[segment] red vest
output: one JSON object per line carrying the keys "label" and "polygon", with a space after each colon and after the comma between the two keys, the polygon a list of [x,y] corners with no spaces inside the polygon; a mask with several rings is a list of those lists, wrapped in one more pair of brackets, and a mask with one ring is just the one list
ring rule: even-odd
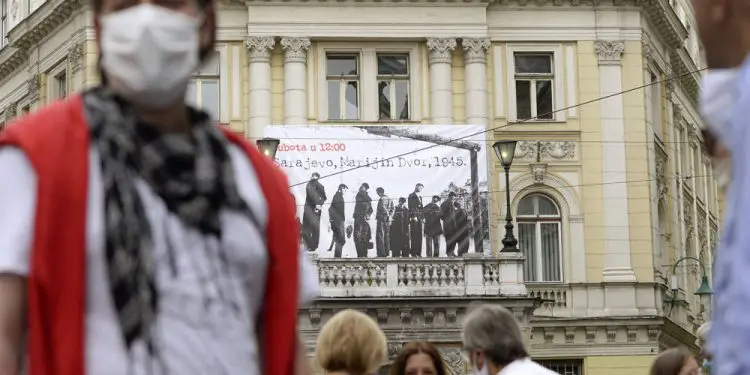
{"label": "red vest", "polygon": [[[84,116],[82,97],[77,95],[63,102],[57,102],[38,112],[24,117],[8,127],[0,137],[0,145],[16,146],[24,151],[36,172],[38,185],[35,230],[28,281],[28,375],[85,375],[86,235],[86,219],[89,170],[89,130]],[[254,168],[268,205],[268,221],[266,233],[269,261],[261,328],[262,374],[267,375],[293,375],[296,344],[296,324],[299,278],[299,228],[296,221],[296,208],[290,196],[286,176],[272,162],[241,136],[225,131],[227,138],[245,151]]]}

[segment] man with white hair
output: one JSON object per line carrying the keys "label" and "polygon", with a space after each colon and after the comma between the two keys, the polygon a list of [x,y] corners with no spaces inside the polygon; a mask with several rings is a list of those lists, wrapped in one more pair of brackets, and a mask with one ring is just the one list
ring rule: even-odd
{"label": "man with white hair", "polygon": [[559,375],[530,360],[524,345],[520,326],[510,311],[499,305],[484,304],[479,306],[469,313],[465,320],[462,335],[464,349],[468,357],[475,375]]}

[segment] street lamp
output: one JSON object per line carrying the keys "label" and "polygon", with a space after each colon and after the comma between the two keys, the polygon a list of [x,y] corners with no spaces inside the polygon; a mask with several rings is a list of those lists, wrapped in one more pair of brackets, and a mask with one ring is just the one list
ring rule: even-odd
{"label": "street lamp", "polygon": [[702,272],[701,283],[697,290],[693,293],[698,296],[699,296],[701,305],[705,307],[710,313],[711,299],[713,293],[708,278],[705,265],[700,259],[688,256],[678,259],[672,267],[672,273],[673,281],[672,279],[673,288],[677,288],[677,283],[676,270],[678,265],[682,262],[688,260],[693,260],[699,264]]}
{"label": "street lamp", "polygon": [[257,146],[263,154],[275,160],[275,155],[277,151],[280,141],[279,139],[271,138],[261,138],[256,141]]}
{"label": "street lamp", "polygon": [[501,252],[519,252],[518,246],[518,242],[513,233],[513,227],[511,211],[509,172],[513,159],[517,142],[516,141],[506,140],[493,143],[493,148],[504,169],[505,173],[506,207],[507,207],[506,216],[506,222],[505,226],[506,232],[502,242],[504,246]]}

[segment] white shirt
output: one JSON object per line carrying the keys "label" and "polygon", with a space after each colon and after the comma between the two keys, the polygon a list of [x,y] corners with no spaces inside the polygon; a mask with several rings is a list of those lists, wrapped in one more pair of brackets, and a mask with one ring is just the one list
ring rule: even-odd
{"label": "white shirt", "polygon": [[559,374],[544,367],[538,364],[530,359],[529,358],[517,360],[504,367],[497,375],[559,375]]}
{"label": "white shirt", "polygon": [[[108,282],[104,243],[104,195],[98,150],[90,148],[86,238],[88,255],[86,297],[85,363],[88,375],[187,375],[224,374],[260,375],[256,324],[264,295],[268,257],[263,241],[264,234],[245,217],[230,211],[220,212],[223,229],[221,240],[207,237],[195,230],[184,226],[181,221],[167,211],[165,204],[143,180],[136,180],[151,225],[155,245],[154,254],[157,264],[156,280],[160,295],[160,310],[156,322],[154,339],[161,350],[160,362],[147,363],[143,342],[134,344],[131,363],[123,341]],[[3,147],[0,151],[0,267],[0,273],[27,275],[29,271],[31,246],[33,238],[37,178],[28,158],[17,148]],[[268,207],[252,166],[243,151],[233,145],[229,150],[240,194],[265,226]],[[318,292],[317,278],[306,255],[301,250],[300,303],[309,302]],[[216,256],[220,248],[226,255],[229,261],[224,265]],[[167,250],[170,245],[176,257],[173,262],[167,262]]]}

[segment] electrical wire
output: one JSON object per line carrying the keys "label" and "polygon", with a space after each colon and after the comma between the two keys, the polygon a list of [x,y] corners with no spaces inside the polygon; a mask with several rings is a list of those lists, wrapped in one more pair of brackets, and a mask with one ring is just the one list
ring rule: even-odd
{"label": "electrical wire", "polygon": [[[707,68],[701,68],[694,71],[691,71],[639,86],[586,101],[582,102],[545,113],[539,114],[531,118],[494,127],[453,139],[447,142],[440,142],[414,150],[380,159],[376,162],[372,162],[320,176],[319,179],[327,178],[346,173],[365,167],[368,167],[376,163],[391,160],[410,155],[436,147],[448,145],[453,141],[462,140],[478,135],[502,129],[509,126],[528,122],[539,118],[539,116],[547,116],[559,112],[574,108],[580,107],[618,96],[654,85],[664,83],[700,72]],[[289,187],[295,187],[306,183],[307,181],[291,184]]]}

